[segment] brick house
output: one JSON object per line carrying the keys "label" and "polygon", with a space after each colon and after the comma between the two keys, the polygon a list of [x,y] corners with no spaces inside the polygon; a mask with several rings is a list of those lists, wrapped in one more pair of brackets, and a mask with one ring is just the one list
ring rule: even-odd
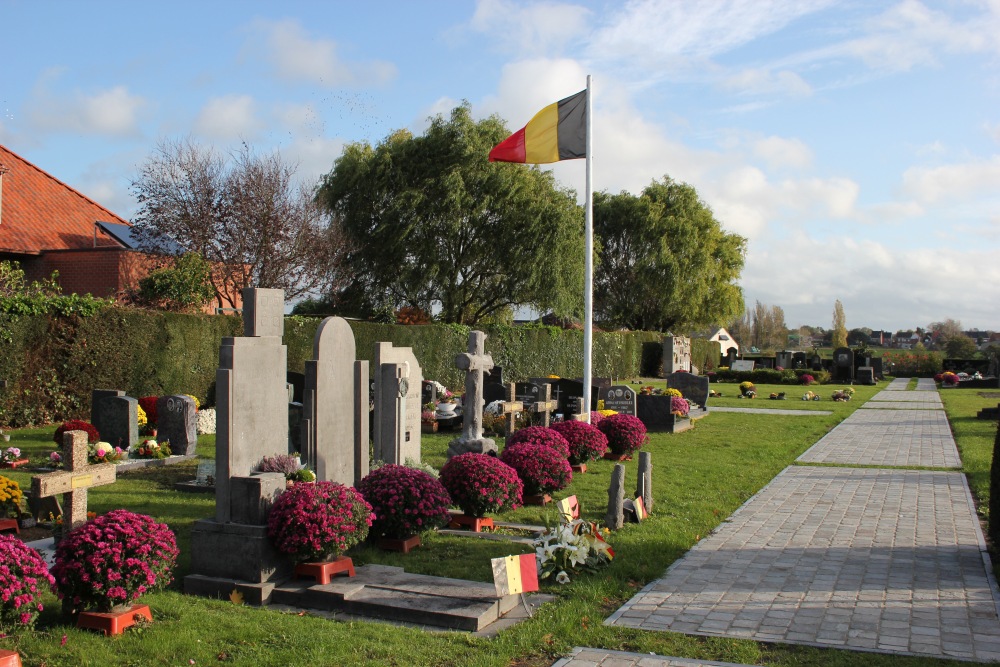
{"label": "brick house", "polygon": [[[165,265],[165,256],[139,252],[129,222],[6,148],[0,144],[0,260],[18,261],[29,280],[45,280],[58,270],[58,281],[64,293],[91,294],[95,296],[120,298],[151,271]],[[205,311],[214,312],[214,305]]]}

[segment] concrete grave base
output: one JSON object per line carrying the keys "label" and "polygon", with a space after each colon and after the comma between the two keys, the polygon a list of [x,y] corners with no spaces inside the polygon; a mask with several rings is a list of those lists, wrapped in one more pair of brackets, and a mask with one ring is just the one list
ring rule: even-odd
{"label": "concrete grave base", "polygon": [[183,463],[198,457],[194,454],[186,455],[172,455],[163,459],[128,459],[116,464],[118,473],[150,467],[158,467]]}
{"label": "concrete grave base", "polygon": [[[191,538],[191,571],[209,578],[219,578],[256,584],[277,581],[290,577],[292,573],[291,561],[276,550],[267,535],[267,527],[263,525],[251,525],[231,523],[223,524],[211,519],[205,519],[194,522]],[[199,575],[190,575],[184,579],[187,591],[187,580]]]}

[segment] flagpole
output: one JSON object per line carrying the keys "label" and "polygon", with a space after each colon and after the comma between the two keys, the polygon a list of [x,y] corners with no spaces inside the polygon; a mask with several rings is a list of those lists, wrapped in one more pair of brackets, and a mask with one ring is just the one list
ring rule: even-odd
{"label": "flagpole", "polygon": [[585,238],[585,302],[584,347],[583,409],[585,423],[590,423],[592,376],[592,367],[593,293],[593,203],[592,180],[592,77],[588,73],[587,78],[586,113],[586,145]]}

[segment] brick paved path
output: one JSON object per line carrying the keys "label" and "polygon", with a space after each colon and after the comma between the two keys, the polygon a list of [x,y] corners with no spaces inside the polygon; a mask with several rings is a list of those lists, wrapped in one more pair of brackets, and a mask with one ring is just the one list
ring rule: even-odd
{"label": "brick paved path", "polygon": [[856,411],[796,460],[805,463],[834,463],[887,466],[957,468],[962,465],[944,410],[865,409]]}
{"label": "brick paved path", "polygon": [[[785,470],[709,536],[672,565],[662,579],[652,582],[605,622],[612,625],[677,632],[984,661],[1000,659],[1000,618],[997,611],[998,592],[964,475],[957,472],[793,466]],[[923,410],[860,410],[824,438],[824,448],[853,451],[851,463],[862,463],[873,454],[862,446],[860,433],[885,440],[882,445],[916,452],[917,460],[924,460],[923,446],[907,447],[904,441],[927,437],[940,452],[930,455],[948,460],[955,444],[940,431],[937,413]],[[891,393],[904,396],[927,393],[895,390]]]}
{"label": "brick paved path", "polygon": [[570,655],[554,663],[552,667],[749,667],[725,662],[702,661],[691,659],[644,654],[576,647]]}

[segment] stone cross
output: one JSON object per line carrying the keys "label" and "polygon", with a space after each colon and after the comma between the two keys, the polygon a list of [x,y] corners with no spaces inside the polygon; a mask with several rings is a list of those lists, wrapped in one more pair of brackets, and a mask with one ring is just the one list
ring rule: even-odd
{"label": "stone cross", "polygon": [[517,401],[515,393],[516,389],[515,383],[510,383],[508,389],[507,400],[501,404],[502,413],[505,417],[505,438],[510,438],[516,429],[516,413],[524,410],[524,405],[522,401]]}
{"label": "stone cross", "polygon": [[491,356],[485,353],[484,343],[487,335],[481,331],[470,331],[468,342],[468,352],[457,355],[455,363],[458,369],[466,371],[465,396],[463,400],[463,431],[462,436],[451,442],[448,451],[448,457],[468,452],[485,453],[496,452],[496,445],[492,439],[484,438],[482,425],[484,372],[493,368],[494,364]]}
{"label": "stone cross", "polygon": [[116,465],[112,463],[88,465],[87,433],[83,431],[66,431],[63,436],[63,458],[67,471],[50,473],[32,478],[32,497],[41,498],[64,494],[64,510],[62,534],[66,535],[69,531],[86,522],[87,513],[88,488],[110,484],[116,482]]}

